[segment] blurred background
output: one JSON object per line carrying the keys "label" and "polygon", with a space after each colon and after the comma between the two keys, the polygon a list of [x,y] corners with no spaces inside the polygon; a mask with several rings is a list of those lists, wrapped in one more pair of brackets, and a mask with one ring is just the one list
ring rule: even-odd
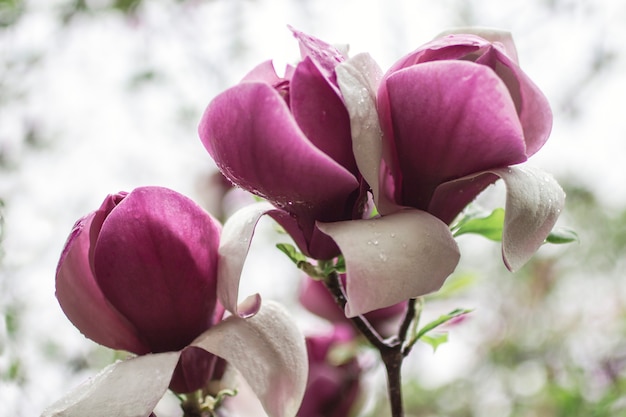
{"label": "blurred background", "polygon": [[[434,351],[428,345],[418,345],[405,365],[405,398],[408,416],[459,417],[626,416],[626,103],[626,2],[619,0],[434,0],[211,0],[0,0],[0,329],[0,417],[37,416],[44,407],[115,359],[116,354],[83,338],[64,316],[54,297],[54,274],[59,254],[75,220],[98,207],[106,195],[142,185],[162,185],[184,193],[218,214],[219,190],[213,179],[215,167],[197,137],[196,126],[210,98],[235,83],[259,62],[273,58],[279,68],[300,58],[297,43],[287,28],[288,24],[331,43],[349,44],[351,54],[368,51],[383,68],[451,26],[493,26],[513,32],[522,67],[541,88],[553,106],[555,119],[552,138],[530,163],[554,174],[569,194],[560,224],[579,232],[580,243],[542,248],[532,262],[514,275],[502,266],[499,245],[474,236],[460,236],[462,259],[450,290],[427,299],[424,315],[431,318],[457,307],[475,309],[465,320],[448,328],[451,340]],[[283,240],[268,221],[263,223],[245,270],[242,294],[261,290],[264,297],[292,303],[302,277],[272,243]],[[383,375],[375,368],[368,373],[369,398],[359,416],[385,416]],[[502,202],[502,187],[494,186],[481,198],[485,203]],[[177,415],[165,400],[162,415]]]}

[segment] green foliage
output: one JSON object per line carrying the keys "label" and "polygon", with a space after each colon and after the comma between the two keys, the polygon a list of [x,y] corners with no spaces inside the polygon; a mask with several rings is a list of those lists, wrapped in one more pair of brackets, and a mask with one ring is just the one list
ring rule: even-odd
{"label": "green foliage", "polygon": [[504,208],[497,208],[485,216],[485,212],[474,212],[464,217],[452,228],[454,237],[469,233],[481,235],[493,241],[501,241],[505,214]]}
{"label": "green foliage", "polygon": [[563,228],[555,228],[549,235],[546,239],[546,243],[559,244],[570,243],[575,242],[579,242],[578,234],[574,231],[569,229]]}
{"label": "green foliage", "polygon": [[10,26],[16,23],[23,14],[25,9],[24,4],[24,0],[0,0],[0,28]]}
{"label": "green foliage", "polygon": [[420,340],[430,345],[435,350],[440,345],[448,341],[447,332],[431,334],[432,331],[444,324],[449,322],[454,319],[471,312],[472,310],[457,308],[446,314],[440,316],[436,319],[426,324],[412,335],[409,341],[408,345],[411,346]]}
{"label": "green foliage", "polygon": [[313,279],[324,279],[334,272],[341,274],[345,272],[346,269],[344,257],[340,255],[335,261],[318,261],[317,265],[313,265],[304,254],[297,250],[293,245],[285,243],[280,243],[275,246],[281,251],[288,256],[291,261],[300,269]]}
{"label": "green foliage", "polygon": [[[501,242],[505,216],[505,210],[501,208],[497,208],[490,213],[485,211],[478,210],[470,211],[463,216],[451,229],[455,237],[465,234],[477,234],[493,241]],[[573,230],[564,228],[554,228],[546,239],[546,243],[557,244],[565,244],[579,241],[578,235]]]}
{"label": "green foliage", "polygon": [[134,13],[139,6],[142,2],[142,0],[115,0],[112,5],[112,8],[117,9],[121,11],[126,14]]}
{"label": "green foliage", "polygon": [[425,343],[431,346],[434,352],[441,345],[448,342],[448,332],[443,332],[441,333],[434,333],[429,335],[427,334],[421,336],[420,340]]}

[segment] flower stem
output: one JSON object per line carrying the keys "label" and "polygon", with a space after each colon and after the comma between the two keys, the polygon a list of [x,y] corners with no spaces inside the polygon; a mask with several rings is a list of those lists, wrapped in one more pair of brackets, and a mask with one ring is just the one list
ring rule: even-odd
{"label": "flower stem", "polygon": [[[402,363],[405,355],[403,353],[403,346],[410,323],[415,313],[415,300],[409,300],[408,309],[407,313],[397,336],[387,339],[383,339],[364,316],[358,316],[350,319],[354,325],[379,352],[386,369],[388,393],[391,411],[391,417],[404,417],[402,397],[401,374]],[[341,310],[345,309],[347,301],[345,293],[338,274],[333,271],[324,281],[327,288],[334,297]]]}
{"label": "flower stem", "polygon": [[402,353],[402,344],[397,344],[397,345],[385,352],[381,352],[381,357],[385,366],[388,380],[388,393],[392,417],[404,417],[401,378],[401,367],[404,356]]}

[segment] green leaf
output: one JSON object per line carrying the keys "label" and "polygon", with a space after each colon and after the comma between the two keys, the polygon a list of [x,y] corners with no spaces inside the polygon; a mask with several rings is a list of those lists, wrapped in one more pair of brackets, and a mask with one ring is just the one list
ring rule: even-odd
{"label": "green leaf", "polygon": [[334,273],[342,274],[346,272],[346,267],[345,260],[344,256],[340,254],[335,261],[331,260],[325,261],[318,261],[318,269],[320,269],[323,276],[327,277]]}
{"label": "green leaf", "polygon": [[501,241],[505,214],[505,210],[501,208],[497,208],[491,212],[487,217],[477,217],[469,216],[460,220],[454,228],[455,229],[454,234],[455,237],[469,233],[478,234],[494,241]]}
{"label": "green leaf", "polygon": [[284,253],[295,263],[298,268],[304,272],[310,277],[314,279],[322,279],[328,276],[328,268],[321,268],[310,263],[305,255],[297,250],[293,245],[285,243],[280,243],[275,246]]}
{"label": "green leaf", "polygon": [[433,348],[433,352],[435,352],[439,346],[447,342],[448,342],[448,335],[447,331],[442,333],[436,333],[432,335],[422,335],[421,340],[429,345]]}
{"label": "green leaf", "polygon": [[563,244],[575,242],[579,242],[579,238],[576,232],[570,229],[562,228],[554,228],[550,233],[546,239],[546,243],[557,244]]}
{"label": "green leaf", "polygon": [[295,264],[299,266],[301,262],[307,262],[308,260],[305,255],[298,251],[293,245],[285,243],[279,243],[275,246],[288,256]]}
{"label": "green leaf", "polygon": [[471,309],[455,309],[447,314],[442,315],[436,319],[427,324],[419,330],[413,339],[416,341],[421,339],[425,335],[429,332],[443,324],[444,324],[455,318],[460,316],[471,312]]}

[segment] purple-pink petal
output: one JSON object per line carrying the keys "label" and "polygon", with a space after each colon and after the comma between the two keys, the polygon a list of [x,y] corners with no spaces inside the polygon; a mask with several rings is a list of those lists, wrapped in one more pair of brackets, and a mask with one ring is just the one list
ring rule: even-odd
{"label": "purple-pink petal", "polygon": [[169,388],[176,393],[191,393],[206,386],[207,382],[211,380],[217,363],[220,359],[211,353],[203,349],[194,346],[190,346],[183,349],[181,352],[180,358],[173,373]]}
{"label": "purple-pink petal", "polygon": [[137,329],[122,315],[107,300],[98,286],[89,262],[90,232],[95,213],[91,213],[76,223],[62,253],[56,272],[56,296],[65,314],[76,327],[87,337],[98,343],[114,349],[125,350],[140,354],[148,353],[150,349],[137,333]]}
{"label": "purple-pink petal", "polygon": [[534,154],[547,142],[552,126],[552,112],[549,104],[545,96],[528,76],[511,58],[497,48],[492,47],[475,62],[487,65],[495,71],[505,84],[515,104],[516,110],[523,130],[527,157]]}
{"label": "purple-pink petal", "polygon": [[319,149],[356,176],[357,172],[352,146],[349,115],[345,105],[340,97],[310,58],[305,58],[296,68],[290,83],[290,107],[294,118],[305,136]]}
{"label": "purple-pink petal", "polygon": [[493,167],[500,167],[522,162],[526,160],[523,134],[514,105],[504,84],[492,70],[485,66],[463,61],[436,61],[422,64],[398,71],[385,80],[388,96],[379,97],[389,109],[391,126],[382,124],[385,135],[394,139],[401,178],[396,177],[401,194],[400,199],[403,203],[421,209],[427,209],[436,187],[442,183]]}
{"label": "purple-pink petal", "polygon": [[139,330],[153,352],[180,350],[199,334],[212,325],[217,279],[217,248],[219,241],[219,226],[208,214],[186,197],[167,189],[155,187],[137,188],[111,211],[102,225],[94,254],[94,269],[97,282],[106,298]]}
{"label": "purple-pink petal", "polygon": [[323,74],[333,85],[336,89],[336,80],[334,71],[336,66],[345,60],[343,54],[335,47],[319,39],[290,27],[294,36],[299,42],[301,56],[303,60],[308,57],[316,64]]}
{"label": "purple-pink petal", "polygon": [[498,176],[491,173],[480,173],[476,175],[472,175],[440,184],[435,190],[431,200],[428,206],[427,211],[438,217],[447,224],[451,224],[458,214],[484,190],[490,185],[498,180]]}
{"label": "purple-pink petal", "polygon": [[242,81],[255,82],[264,82],[271,85],[275,85],[283,80],[278,76],[271,60],[263,62],[255,67],[249,72],[245,75]]}
{"label": "purple-pink petal", "polygon": [[296,208],[300,206],[314,211],[345,210],[346,197],[360,185],[352,173],[315,147],[305,136],[295,122],[284,99],[269,85],[262,83],[242,83],[222,93],[210,103],[202,119],[199,130],[200,136],[205,146],[224,174],[238,185],[281,206]]}

